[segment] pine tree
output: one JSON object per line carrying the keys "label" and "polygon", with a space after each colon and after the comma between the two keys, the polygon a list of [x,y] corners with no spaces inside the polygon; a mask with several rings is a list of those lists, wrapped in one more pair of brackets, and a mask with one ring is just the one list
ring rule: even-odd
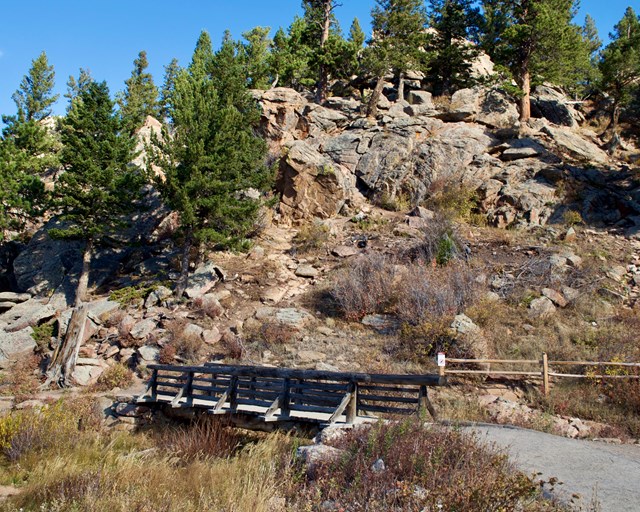
{"label": "pine tree", "polygon": [[180,70],[177,58],[173,58],[168,65],[163,68],[165,69],[163,84],[160,91],[159,106],[161,119],[167,122],[171,122],[170,104],[172,104],[172,95],[175,89],[175,82]]}
{"label": "pine tree", "polygon": [[274,36],[272,50],[270,56],[270,66],[275,77],[274,82],[299,90],[305,87],[312,87],[316,81],[311,63],[313,51],[307,40],[307,24],[303,18],[295,17],[287,32],[280,28]]}
{"label": "pine tree", "polygon": [[576,0],[483,0],[483,7],[486,21],[482,41],[484,48],[494,61],[510,69],[521,91],[520,121],[525,122],[531,117],[530,94],[532,84],[550,81],[560,85],[574,85],[579,79],[580,70],[585,68],[582,62],[588,60],[587,51],[578,26],[572,23],[576,8]]}
{"label": "pine tree", "polygon": [[193,75],[204,76],[212,74],[214,72],[213,65],[213,50],[211,38],[207,31],[202,31],[199,35],[189,68],[190,73]]}
{"label": "pine tree", "polygon": [[602,46],[602,41],[599,36],[598,30],[594,19],[588,14],[585,17],[585,21],[581,31],[587,46],[587,49],[592,60],[597,60],[599,51]]}
{"label": "pine tree", "polygon": [[49,65],[46,53],[43,51],[37,58],[33,60],[30,68],[28,74],[23,77],[19,88],[12,97],[18,108],[18,117],[22,118],[26,121],[40,121],[52,115],[52,107],[60,95],[53,94],[53,90],[55,83],[55,72],[53,66]]}
{"label": "pine tree", "polygon": [[22,166],[21,172],[34,176],[40,175],[48,169],[55,168],[59,165],[58,154],[60,149],[55,130],[54,123],[50,123],[53,104],[57,101],[58,95],[53,95],[55,73],[53,67],[49,65],[46,55],[43,51],[33,62],[28,72],[23,78],[18,89],[12,96],[17,108],[16,116],[2,116],[2,120],[6,125],[3,131],[3,136],[6,142],[12,144],[14,149],[22,154],[18,160]]}
{"label": "pine tree", "polygon": [[611,41],[602,53],[602,59],[600,63],[600,70],[602,74],[602,89],[611,96],[610,122],[607,130],[612,137],[616,137],[619,119],[620,110],[631,102],[634,94],[640,87],[640,19],[632,8],[628,7],[623,17],[614,28],[614,32],[610,35]]}
{"label": "pine tree", "polygon": [[85,300],[91,258],[95,244],[116,227],[124,214],[131,211],[142,184],[142,176],[127,165],[133,158],[134,141],[123,129],[121,119],[114,112],[114,105],[109,96],[109,92],[105,82],[98,83],[92,82],[86,89],[80,92],[75,106],[61,124],[61,139],[64,145],[61,158],[65,171],[59,178],[55,186],[53,204],[67,227],[50,231],[51,237],[80,239],[86,242],[83,258],[83,267],[76,294],[76,306]]}
{"label": "pine tree", "polygon": [[24,171],[28,166],[27,158],[24,152],[18,150],[12,140],[6,140],[0,139],[0,241],[7,240],[7,231],[21,231],[27,223],[41,216],[46,208],[46,196],[43,182],[38,177]]}
{"label": "pine tree", "polygon": [[92,258],[95,245],[122,224],[123,215],[134,210],[145,177],[135,168],[128,166],[133,157],[134,140],[123,126],[121,117],[114,112],[114,106],[105,82],[98,83],[92,82],[78,94],[77,99],[61,126],[61,134],[64,145],[62,160],[65,170],[58,179],[53,194],[53,206],[62,222],[61,227],[48,231],[52,238],[77,239],[85,241],[82,259],[82,267],[76,290],[75,307],[64,338],[52,356],[48,369],[46,386],[54,382],[62,387],[68,386],[76,363],[79,345],[82,341],[88,310],[85,304]]}
{"label": "pine tree", "polygon": [[480,15],[472,0],[430,0],[429,7],[430,26],[436,31],[430,34],[427,49],[432,55],[429,66],[428,76],[437,94],[450,94],[458,89],[467,87],[473,84],[472,71],[472,63],[479,53],[479,49],[468,41],[473,33],[477,31],[480,23]]}
{"label": "pine tree", "polygon": [[77,100],[81,92],[85,91],[88,87],[94,81],[92,76],[90,70],[81,67],[79,73],[77,80],[72,74],[67,81],[67,93],[63,96],[68,99],[69,103],[67,106],[67,113],[74,107],[74,104]]}
{"label": "pine tree", "polygon": [[354,47],[358,52],[362,50],[366,37],[362,29],[359,20],[355,16],[350,27],[348,40]]}
{"label": "pine tree", "polygon": [[372,17],[373,37],[369,42],[366,55],[366,65],[368,69],[376,78],[377,82],[368,104],[368,116],[375,117],[377,113],[377,104],[381,95],[385,76],[389,69],[393,71],[399,82],[399,100],[403,95],[403,77],[405,72],[412,68],[419,69],[424,66],[425,55],[423,48],[426,41],[425,28],[427,18],[422,0],[376,0],[376,5],[372,11]]}
{"label": "pine tree", "polygon": [[158,96],[158,90],[154,84],[152,75],[146,71],[148,64],[147,56],[145,51],[141,51],[138,56],[134,61],[134,68],[129,79],[125,81],[126,88],[124,92],[118,95],[117,101],[127,129],[132,133],[142,126],[147,116],[159,117]]}
{"label": "pine tree", "polygon": [[[175,291],[176,296],[181,296],[186,286],[191,248],[205,243],[220,247],[241,246],[252,227],[260,203],[244,193],[250,188],[263,189],[269,182],[270,173],[264,164],[267,144],[253,132],[260,118],[260,112],[255,102],[248,93],[243,65],[236,52],[236,45],[226,36],[220,49],[207,63],[201,44],[196,49],[192,65],[178,74],[172,99],[173,137],[164,137],[164,142],[155,139],[154,162],[164,170],[165,178],[157,184],[167,204],[179,213],[184,237],[181,276]],[[215,70],[213,74],[201,73],[203,67]]]}
{"label": "pine tree", "polygon": [[256,27],[242,34],[245,41],[240,46],[241,59],[245,68],[249,87],[253,89],[260,89],[267,90],[271,84],[272,78],[270,71],[269,58],[272,41],[269,37],[270,27]]}
{"label": "pine tree", "polygon": [[[305,10],[305,19],[309,32],[310,46],[314,49],[312,61],[317,68],[318,77],[316,85],[316,102],[321,103],[326,99],[329,78],[332,68],[336,68],[336,56],[339,60],[340,49],[335,38],[341,39],[339,28],[334,13],[337,4],[336,0],[303,0],[303,6]],[[334,40],[331,45],[329,40],[333,30]]]}

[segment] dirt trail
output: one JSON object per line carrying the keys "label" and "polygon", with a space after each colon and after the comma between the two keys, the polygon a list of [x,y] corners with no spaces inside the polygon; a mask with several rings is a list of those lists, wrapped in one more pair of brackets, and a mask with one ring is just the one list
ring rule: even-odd
{"label": "dirt trail", "polygon": [[[486,441],[506,450],[513,462],[522,470],[528,473],[542,473],[541,478],[548,480],[555,476],[563,485],[556,485],[553,494],[565,503],[572,503],[574,510],[588,510],[594,494],[601,507],[593,510],[605,512],[636,512],[640,510],[640,445],[616,445],[595,441],[570,439],[530,430],[515,427],[484,424],[470,427],[463,427],[463,431],[476,433],[480,440]],[[571,499],[574,494],[581,495],[578,499]]]}

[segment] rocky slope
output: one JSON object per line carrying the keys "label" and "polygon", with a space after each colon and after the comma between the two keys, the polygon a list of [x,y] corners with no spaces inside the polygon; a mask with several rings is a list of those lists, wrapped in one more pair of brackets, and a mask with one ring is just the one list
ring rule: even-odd
{"label": "rocky slope", "polygon": [[[170,288],[177,275],[178,250],[171,236],[178,222],[149,189],[146,212],[132,219],[133,227],[99,250],[91,277],[94,298],[75,376],[78,385],[93,384],[106,369],[120,362],[144,374],[145,365],[156,361],[237,358],[255,364],[270,364],[329,369],[414,371],[417,363],[395,358],[393,350],[400,324],[392,315],[366,315],[361,322],[347,322],[324,308],[323,296],[339,271],[360,255],[379,253],[394,257],[419,242],[435,213],[423,208],[409,214],[409,205],[422,204],[448,186],[473,196],[477,217],[486,219],[489,226],[458,225],[487,300],[506,305],[525,280],[532,296],[509,313],[520,315],[491,330],[472,315],[457,317],[451,326],[454,337],[475,339],[477,355],[505,353],[497,339],[510,338],[537,357],[547,335],[560,339],[567,325],[583,330],[625,308],[633,311],[640,293],[640,187],[636,170],[607,156],[595,134],[580,126],[584,118],[555,89],[541,86],[534,95],[533,112],[539,117],[520,127],[514,100],[497,87],[460,90],[446,103],[419,89],[408,92],[407,101],[392,102],[383,95],[378,120],[363,118],[359,100],[331,97],[321,106],[294,90],[281,88],[253,93],[263,109],[261,129],[270,146],[272,160],[279,162],[278,192],[281,196],[271,224],[262,232],[250,254],[212,253],[193,272],[184,300],[173,300]],[[7,252],[3,266],[7,291],[0,292],[0,365],[6,368],[37,348],[46,358],[66,331],[80,266],[79,247],[69,242],[52,241],[47,235],[47,224],[26,245]],[[503,402],[504,389],[480,400],[490,415],[501,422],[512,406]],[[596,320],[586,320],[577,305],[588,293],[598,291]],[[559,418],[557,427],[569,435],[590,435],[571,418]],[[141,138],[159,127],[150,119]],[[568,229],[567,214],[580,226]],[[304,247],[305,236],[314,247]],[[506,232],[499,228],[523,228]],[[379,204],[399,211],[380,209]]]}

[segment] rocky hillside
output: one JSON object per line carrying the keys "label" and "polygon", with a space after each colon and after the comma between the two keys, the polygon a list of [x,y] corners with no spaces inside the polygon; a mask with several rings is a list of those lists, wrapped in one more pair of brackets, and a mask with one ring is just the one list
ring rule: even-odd
{"label": "rocky hillside", "polygon": [[[264,226],[249,254],[218,252],[207,254],[193,271],[184,298],[176,301],[170,293],[178,274],[178,247],[173,238],[178,219],[161,205],[152,188],[147,192],[148,211],[131,219],[133,226],[99,250],[91,277],[93,300],[74,377],[78,385],[92,385],[112,366],[127,366],[144,379],[146,365],[158,361],[242,360],[253,363],[329,369],[425,371],[436,347],[478,356],[538,357],[543,350],[560,356],[640,359],[637,348],[620,332],[636,324],[640,291],[640,186],[638,170],[606,154],[598,137],[584,125],[584,116],[552,87],[539,87],[533,99],[534,120],[520,127],[515,100],[498,87],[459,90],[447,102],[422,90],[410,90],[406,100],[394,101],[391,86],[381,100],[378,120],[364,118],[358,99],[333,97],[320,106],[303,94],[282,87],[253,93],[263,110],[261,128],[278,168],[279,205],[263,215]],[[81,262],[77,243],[51,240],[46,233],[57,221],[51,220],[25,244],[11,243],[3,255],[3,290],[0,296],[0,363],[6,370],[3,387],[11,394],[20,378],[10,368],[35,351],[40,357],[27,371],[37,384],[47,360],[67,329]],[[417,275],[434,265],[430,283],[448,293],[455,277],[433,264],[438,256],[417,256],[438,230],[436,246],[449,237],[474,295],[446,306],[434,322],[429,308],[420,323],[402,311]],[[371,308],[352,313],[339,301],[335,286],[377,255],[382,256],[390,295]],[[503,400],[517,405],[525,396],[501,384],[476,404],[482,416],[504,421]],[[457,394],[445,390],[438,400],[454,416]],[[158,125],[150,118],[140,137],[147,137]],[[566,420],[557,428],[571,430]],[[606,338],[622,345],[613,348]]]}

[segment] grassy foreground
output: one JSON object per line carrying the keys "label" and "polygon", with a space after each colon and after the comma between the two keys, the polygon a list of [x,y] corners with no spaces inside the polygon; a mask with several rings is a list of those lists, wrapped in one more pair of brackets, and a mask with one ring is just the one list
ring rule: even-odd
{"label": "grassy foreground", "polygon": [[447,511],[558,510],[556,506],[541,500],[537,485],[524,475],[513,470],[505,457],[488,447],[480,446],[473,438],[451,430],[429,430],[412,420],[355,430],[332,444],[341,451],[339,456],[318,462],[311,471],[294,456],[297,446],[305,441],[281,434],[264,435],[232,429],[218,421],[205,421],[186,426],[166,426],[132,433],[104,429],[94,403],[88,397],[80,400],[55,402],[40,411],[17,411],[0,419],[0,484],[17,486],[21,493],[0,502],[0,510],[7,511],[235,511],[240,512],[397,510],[402,511],[443,510]]}

